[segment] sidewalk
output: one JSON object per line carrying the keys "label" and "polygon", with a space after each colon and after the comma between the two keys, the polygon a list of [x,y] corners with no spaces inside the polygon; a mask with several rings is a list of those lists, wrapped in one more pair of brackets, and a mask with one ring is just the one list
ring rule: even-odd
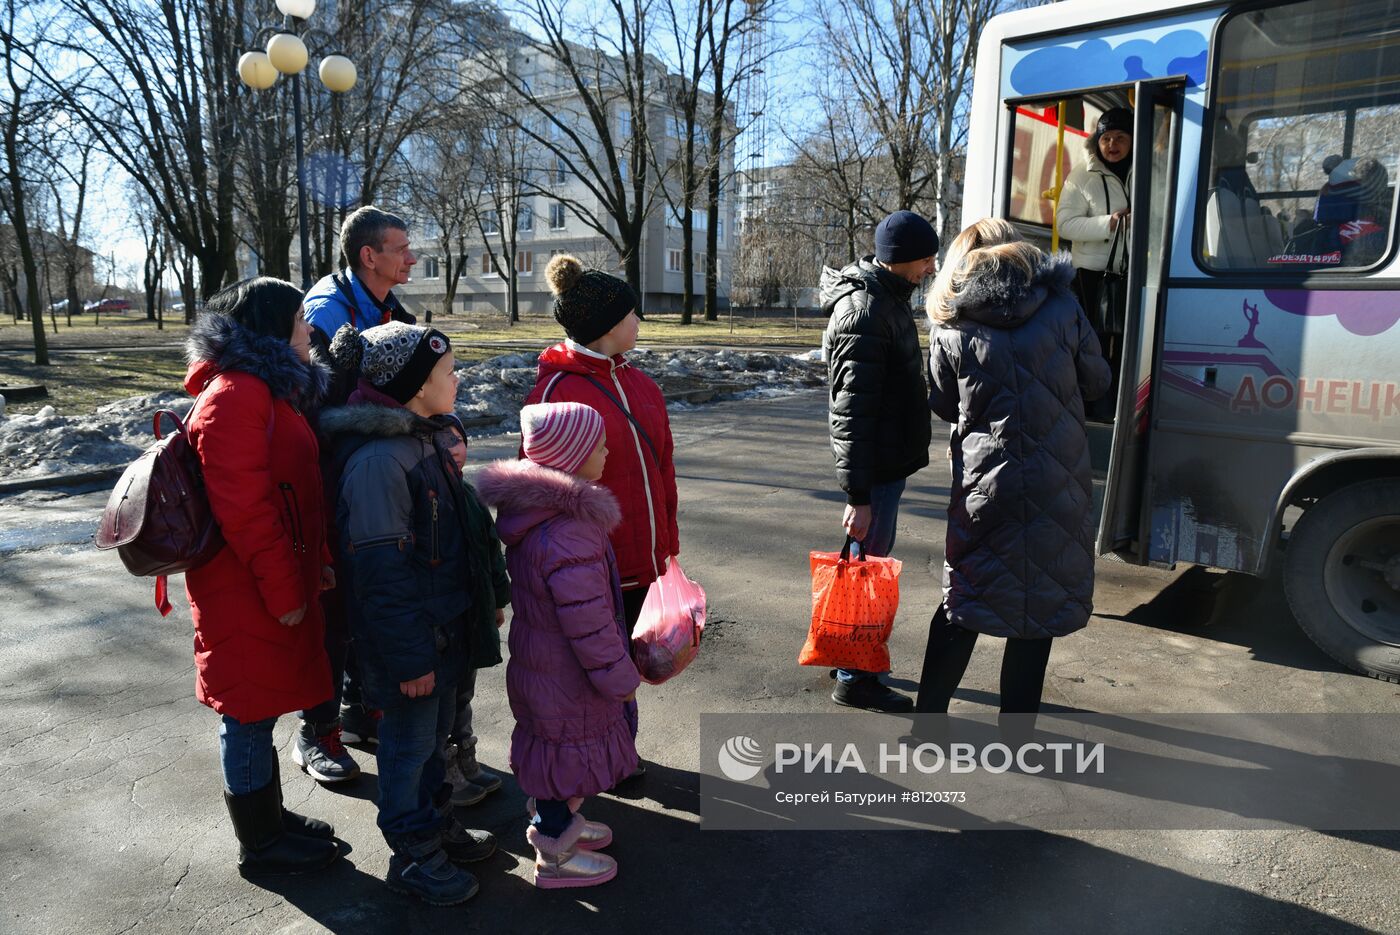
{"label": "sidewalk", "polygon": [[[642,688],[639,748],[652,767],[636,798],[598,797],[584,811],[615,828],[619,877],[601,888],[543,893],[530,887],[523,800],[505,763],[511,727],[502,666],[481,673],[476,710],[482,762],[507,776],[505,788],[462,816],[497,833],[503,852],[475,867],[481,893],[464,907],[436,909],[388,892],[381,881],[389,855],[374,825],[375,764],[371,753],[357,753],[366,775],[343,791],[318,788],[292,765],[288,749],[295,718],[282,718],[277,734],[287,806],[333,822],[350,853],[333,869],[317,876],[246,882],[234,870],[236,847],[220,797],[215,715],[194,701],[190,619],[182,600],[164,621],[153,610],[150,582],[128,577],[117,558],[80,544],[106,496],[101,492],[70,500],[0,498],[0,782],[0,931],[17,933],[232,932],[550,932],[663,933],[794,932],[1400,932],[1400,833],[1233,832],[727,833],[701,831],[697,812],[698,716],[701,712],[830,711],[828,673],[795,665],[810,609],[806,551],[837,544],[842,497],[834,488],[822,393],[726,403],[674,414],[684,566],[710,595],[710,623],[698,661],[672,684]],[[1400,711],[1396,688],[1341,671],[1307,641],[1270,588],[1212,587],[1219,580],[1100,563],[1096,618],[1087,630],[1056,643],[1047,680],[1047,703],[1097,711]],[[915,478],[905,502],[896,554],[905,561],[901,612],[892,643],[895,687],[912,691],[937,590],[948,478],[937,440],[933,465]],[[982,640],[953,711],[982,711],[995,702],[1001,643]],[[473,440],[473,463],[513,454],[513,438]]]}

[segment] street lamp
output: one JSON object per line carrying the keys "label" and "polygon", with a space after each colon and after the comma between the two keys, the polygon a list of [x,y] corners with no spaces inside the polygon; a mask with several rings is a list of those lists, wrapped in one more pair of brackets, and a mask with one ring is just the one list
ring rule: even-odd
{"label": "street lamp", "polygon": [[[315,29],[297,29],[315,12],[316,0],[276,0],[277,10],[285,17],[282,28],[268,27],[260,31],[253,42],[260,43],[267,37],[265,50],[246,51],[238,60],[238,74],[243,83],[254,90],[263,90],[273,87],[280,73],[290,76],[292,85],[298,195],[298,207],[302,280],[303,289],[311,285],[301,94],[301,74],[309,63],[310,54],[302,35],[330,40],[330,35]],[[333,93],[344,93],[353,88],[357,79],[357,68],[350,59],[336,51],[322,57],[318,70],[320,81]]]}

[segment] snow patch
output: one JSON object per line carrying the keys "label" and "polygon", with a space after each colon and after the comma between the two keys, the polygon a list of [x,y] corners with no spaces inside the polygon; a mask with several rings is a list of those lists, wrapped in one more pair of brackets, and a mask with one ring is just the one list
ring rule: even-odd
{"label": "snow patch", "polygon": [[[152,417],[157,409],[170,408],[184,418],[193,400],[181,390],[115,400],[84,416],[64,416],[48,405],[32,415],[13,415],[5,419],[0,407],[0,479],[16,479],[125,465],[153,442]],[[676,409],[722,399],[743,398],[753,394],[779,395],[823,384],[827,373],[817,350],[801,356],[730,350],[685,349],[661,351],[638,349],[627,355],[632,364],[656,379]],[[459,369],[458,415],[479,422],[471,431],[476,435],[519,432],[518,411],[536,381],[537,355],[516,353],[494,357]]]}

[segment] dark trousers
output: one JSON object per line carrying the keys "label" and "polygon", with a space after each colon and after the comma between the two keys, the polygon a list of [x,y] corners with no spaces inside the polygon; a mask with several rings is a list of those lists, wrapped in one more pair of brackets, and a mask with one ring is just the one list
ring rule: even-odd
{"label": "dark trousers", "polygon": [[532,822],[538,830],[541,835],[557,839],[565,832],[572,820],[573,814],[567,801],[541,799],[536,801],[536,814]]}
{"label": "dark trousers", "polygon": [[624,618],[629,638],[634,631],[650,586],[622,591]]}
{"label": "dark trousers", "polygon": [[[915,709],[918,713],[946,713],[953,694],[963,677],[979,633],[951,623],[941,603],[932,620]],[[1038,714],[1052,640],[1008,638],[1003,656],[1000,680],[1001,712],[1007,714]]]}
{"label": "dark trousers", "polygon": [[348,621],[341,588],[336,588],[321,594],[321,598],[325,629],[325,646],[330,664],[331,686],[332,693],[327,700],[313,707],[299,712],[300,719],[315,727],[319,735],[338,722],[340,705],[362,704],[361,690],[357,677],[353,645],[349,635]]}
{"label": "dark trousers", "polygon": [[1099,300],[1104,275],[1102,271],[1077,269],[1075,283],[1081,304],[1099,340],[1101,350],[1111,369],[1112,381],[1104,396],[1094,401],[1086,402],[1086,416],[1094,421],[1112,422],[1115,417],[1122,363],[1122,335],[1106,331],[1099,310]]}

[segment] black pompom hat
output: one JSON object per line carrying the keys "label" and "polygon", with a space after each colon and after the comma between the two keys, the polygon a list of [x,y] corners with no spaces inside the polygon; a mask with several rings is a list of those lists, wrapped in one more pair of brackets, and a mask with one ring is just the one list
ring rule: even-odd
{"label": "black pompom hat", "polygon": [[569,255],[560,255],[551,259],[545,271],[546,279],[554,296],[554,316],[569,337],[578,344],[588,345],[607,334],[632,311],[642,318],[637,294],[626,281],[597,269],[585,269],[577,258]]}

